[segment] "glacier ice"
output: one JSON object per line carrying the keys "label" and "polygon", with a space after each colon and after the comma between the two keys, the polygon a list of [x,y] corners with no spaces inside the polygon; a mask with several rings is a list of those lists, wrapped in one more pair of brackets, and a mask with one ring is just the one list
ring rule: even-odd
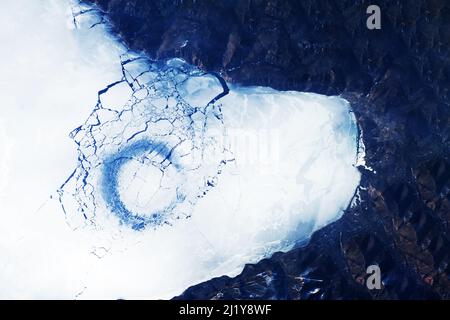
{"label": "glacier ice", "polygon": [[[109,34],[106,18],[96,9],[70,1],[47,1],[43,7],[23,0],[12,2],[10,11],[20,13],[19,23],[7,18],[3,20],[22,31],[26,41],[16,44],[11,37],[6,43],[18,49],[19,54],[8,58],[8,79],[25,78],[27,89],[9,87],[2,94],[9,108],[1,111],[0,149],[6,152],[0,163],[0,173],[12,187],[0,189],[2,202],[0,210],[7,223],[0,227],[0,282],[4,284],[0,297],[77,298],[167,298],[180,293],[189,286],[216,276],[238,274],[246,263],[253,263],[278,251],[286,251],[310,236],[313,231],[337,219],[349,203],[359,182],[359,174],[356,167],[358,131],[348,102],[338,97],[227,84],[218,74],[204,72],[178,59],[154,61],[142,54],[130,52],[120,41]],[[33,37],[25,33],[31,27],[41,36]],[[29,151],[36,155],[32,160],[27,156]],[[62,139],[68,131],[71,139]],[[19,95],[26,89],[28,96]],[[14,127],[20,121],[22,126]]]}

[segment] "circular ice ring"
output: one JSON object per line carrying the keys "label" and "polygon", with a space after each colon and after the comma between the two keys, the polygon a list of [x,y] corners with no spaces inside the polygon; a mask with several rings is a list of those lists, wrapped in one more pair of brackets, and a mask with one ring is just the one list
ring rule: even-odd
{"label": "circular ice ring", "polygon": [[121,149],[116,153],[107,157],[103,162],[102,173],[102,177],[100,183],[103,198],[110,209],[119,218],[122,223],[129,225],[136,230],[141,230],[147,225],[159,225],[165,223],[167,218],[167,214],[174,205],[170,205],[165,209],[150,213],[149,215],[144,216],[136,214],[130,211],[123,202],[121,198],[118,183],[119,179],[119,175],[123,166],[131,160],[135,159],[149,153],[153,152],[157,154],[165,161],[169,161],[170,164],[175,166],[179,172],[180,166],[174,161],[173,152],[165,143],[145,139],[134,142]]}

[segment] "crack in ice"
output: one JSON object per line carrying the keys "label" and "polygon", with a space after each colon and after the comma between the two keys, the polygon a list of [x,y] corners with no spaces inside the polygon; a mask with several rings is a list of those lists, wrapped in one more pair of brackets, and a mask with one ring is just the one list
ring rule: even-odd
{"label": "crack in ice", "polygon": [[[107,207],[119,217],[121,222],[129,225],[138,231],[148,225],[155,226],[168,223],[173,219],[190,216],[192,207],[198,199],[206,195],[207,191],[213,187],[221,168],[233,158],[224,145],[219,151],[223,157],[214,159],[208,169],[204,171],[205,154],[217,148],[217,139],[207,133],[211,117],[218,120],[220,126],[222,117],[218,101],[230,92],[226,83],[218,73],[210,73],[219,83],[223,90],[203,105],[192,105],[183,99],[182,90],[186,97],[189,90],[183,87],[192,79],[209,75],[193,67],[178,59],[169,60],[166,64],[124,52],[121,57],[122,78],[108,85],[99,91],[97,103],[86,122],[72,131],[70,135],[77,145],[79,165],[59,189],[60,199],[63,206],[68,193],[75,198],[81,215],[93,224],[100,202],[95,191],[101,185],[102,195]],[[148,213],[148,217],[143,217],[130,211],[120,198],[118,180],[118,174],[123,164],[122,156],[137,147],[141,156],[154,150],[154,146],[166,148],[168,155],[161,159],[163,178],[166,167],[172,164],[176,154],[183,164],[177,164],[177,171],[182,165],[185,172],[202,171],[195,178],[199,182],[192,191],[192,185],[176,186],[177,198],[160,212]],[[78,12],[71,11],[78,27],[77,19],[87,14],[97,14],[97,9],[82,9]],[[116,101],[128,97],[124,105]],[[215,128],[220,134],[224,134],[223,128]],[[91,25],[92,27],[104,22],[103,15],[101,21]],[[180,202],[186,205],[177,212]],[[141,149],[146,142],[148,150]],[[129,95],[124,84],[131,90]],[[134,158],[137,154],[132,154],[127,157]],[[108,101],[108,95],[114,97]],[[167,165],[162,164],[169,159]],[[227,139],[225,134],[221,139]]]}

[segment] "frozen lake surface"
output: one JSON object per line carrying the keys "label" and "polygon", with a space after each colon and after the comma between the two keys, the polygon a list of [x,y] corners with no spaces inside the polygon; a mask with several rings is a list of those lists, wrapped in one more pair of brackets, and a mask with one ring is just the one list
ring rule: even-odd
{"label": "frozen lake surface", "polygon": [[44,5],[23,0],[9,2],[8,12],[0,13],[4,46],[1,59],[3,74],[0,87],[3,105],[0,109],[0,212],[0,268],[1,298],[156,298],[170,298],[194,284],[222,275],[237,275],[247,263],[254,263],[279,251],[287,251],[300,242],[308,239],[313,231],[338,219],[351,200],[361,176],[356,168],[358,132],[349,104],[343,98],[291,91],[284,92],[264,87],[243,87],[227,83],[217,74],[204,72],[178,59],[154,61],[141,54],[131,52],[108,32],[108,26],[95,11],[71,1],[45,1]]}

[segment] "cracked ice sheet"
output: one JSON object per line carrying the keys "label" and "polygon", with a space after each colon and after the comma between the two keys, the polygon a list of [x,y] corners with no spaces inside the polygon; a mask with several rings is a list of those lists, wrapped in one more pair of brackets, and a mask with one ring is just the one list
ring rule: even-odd
{"label": "cracked ice sheet", "polygon": [[[107,34],[103,24],[88,28],[102,19],[101,15],[88,13],[76,17],[77,30],[68,21],[69,2],[49,1],[44,7],[25,1],[11,1],[11,8],[1,21],[15,32],[5,32],[6,45],[17,54],[1,58],[7,75],[1,79],[5,108],[0,109],[0,148],[5,155],[0,164],[1,189],[0,264],[1,298],[169,298],[180,293],[189,286],[222,274],[237,275],[246,263],[253,263],[279,250],[287,251],[297,242],[308,238],[312,231],[338,218],[348,203],[359,181],[359,175],[355,167],[357,130],[348,105],[344,99],[294,92],[280,92],[267,88],[230,87],[230,92],[212,105],[207,104],[224,90],[215,76],[202,73],[178,60],[153,64],[142,58],[123,65],[126,58],[137,58]],[[105,161],[125,153],[131,160],[120,166],[116,181],[121,206],[138,217],[129,223],[113,210],[104,193]],[[169,158],[165,151],[137,153],[141,148],[152,148],[150,141],[157,140],[174,151]],[[164,211],[168,204],[175,205],[155,223],[147,217],[148,213]],[[131,227],[145,217],[146,225],[137,232]],[[54,190],[63,183],[75,167],[75,173],[58,193]],[[17,33],[25,39],[17,44]],[[72,140],[66,135],[74,128]],[[97,91],[110,88],[98,97]],[[62,215],[59,196],[65,211]],[[165,191],[157,194],[162,185]],[[120,81],[124,74],[127,81]]]}

